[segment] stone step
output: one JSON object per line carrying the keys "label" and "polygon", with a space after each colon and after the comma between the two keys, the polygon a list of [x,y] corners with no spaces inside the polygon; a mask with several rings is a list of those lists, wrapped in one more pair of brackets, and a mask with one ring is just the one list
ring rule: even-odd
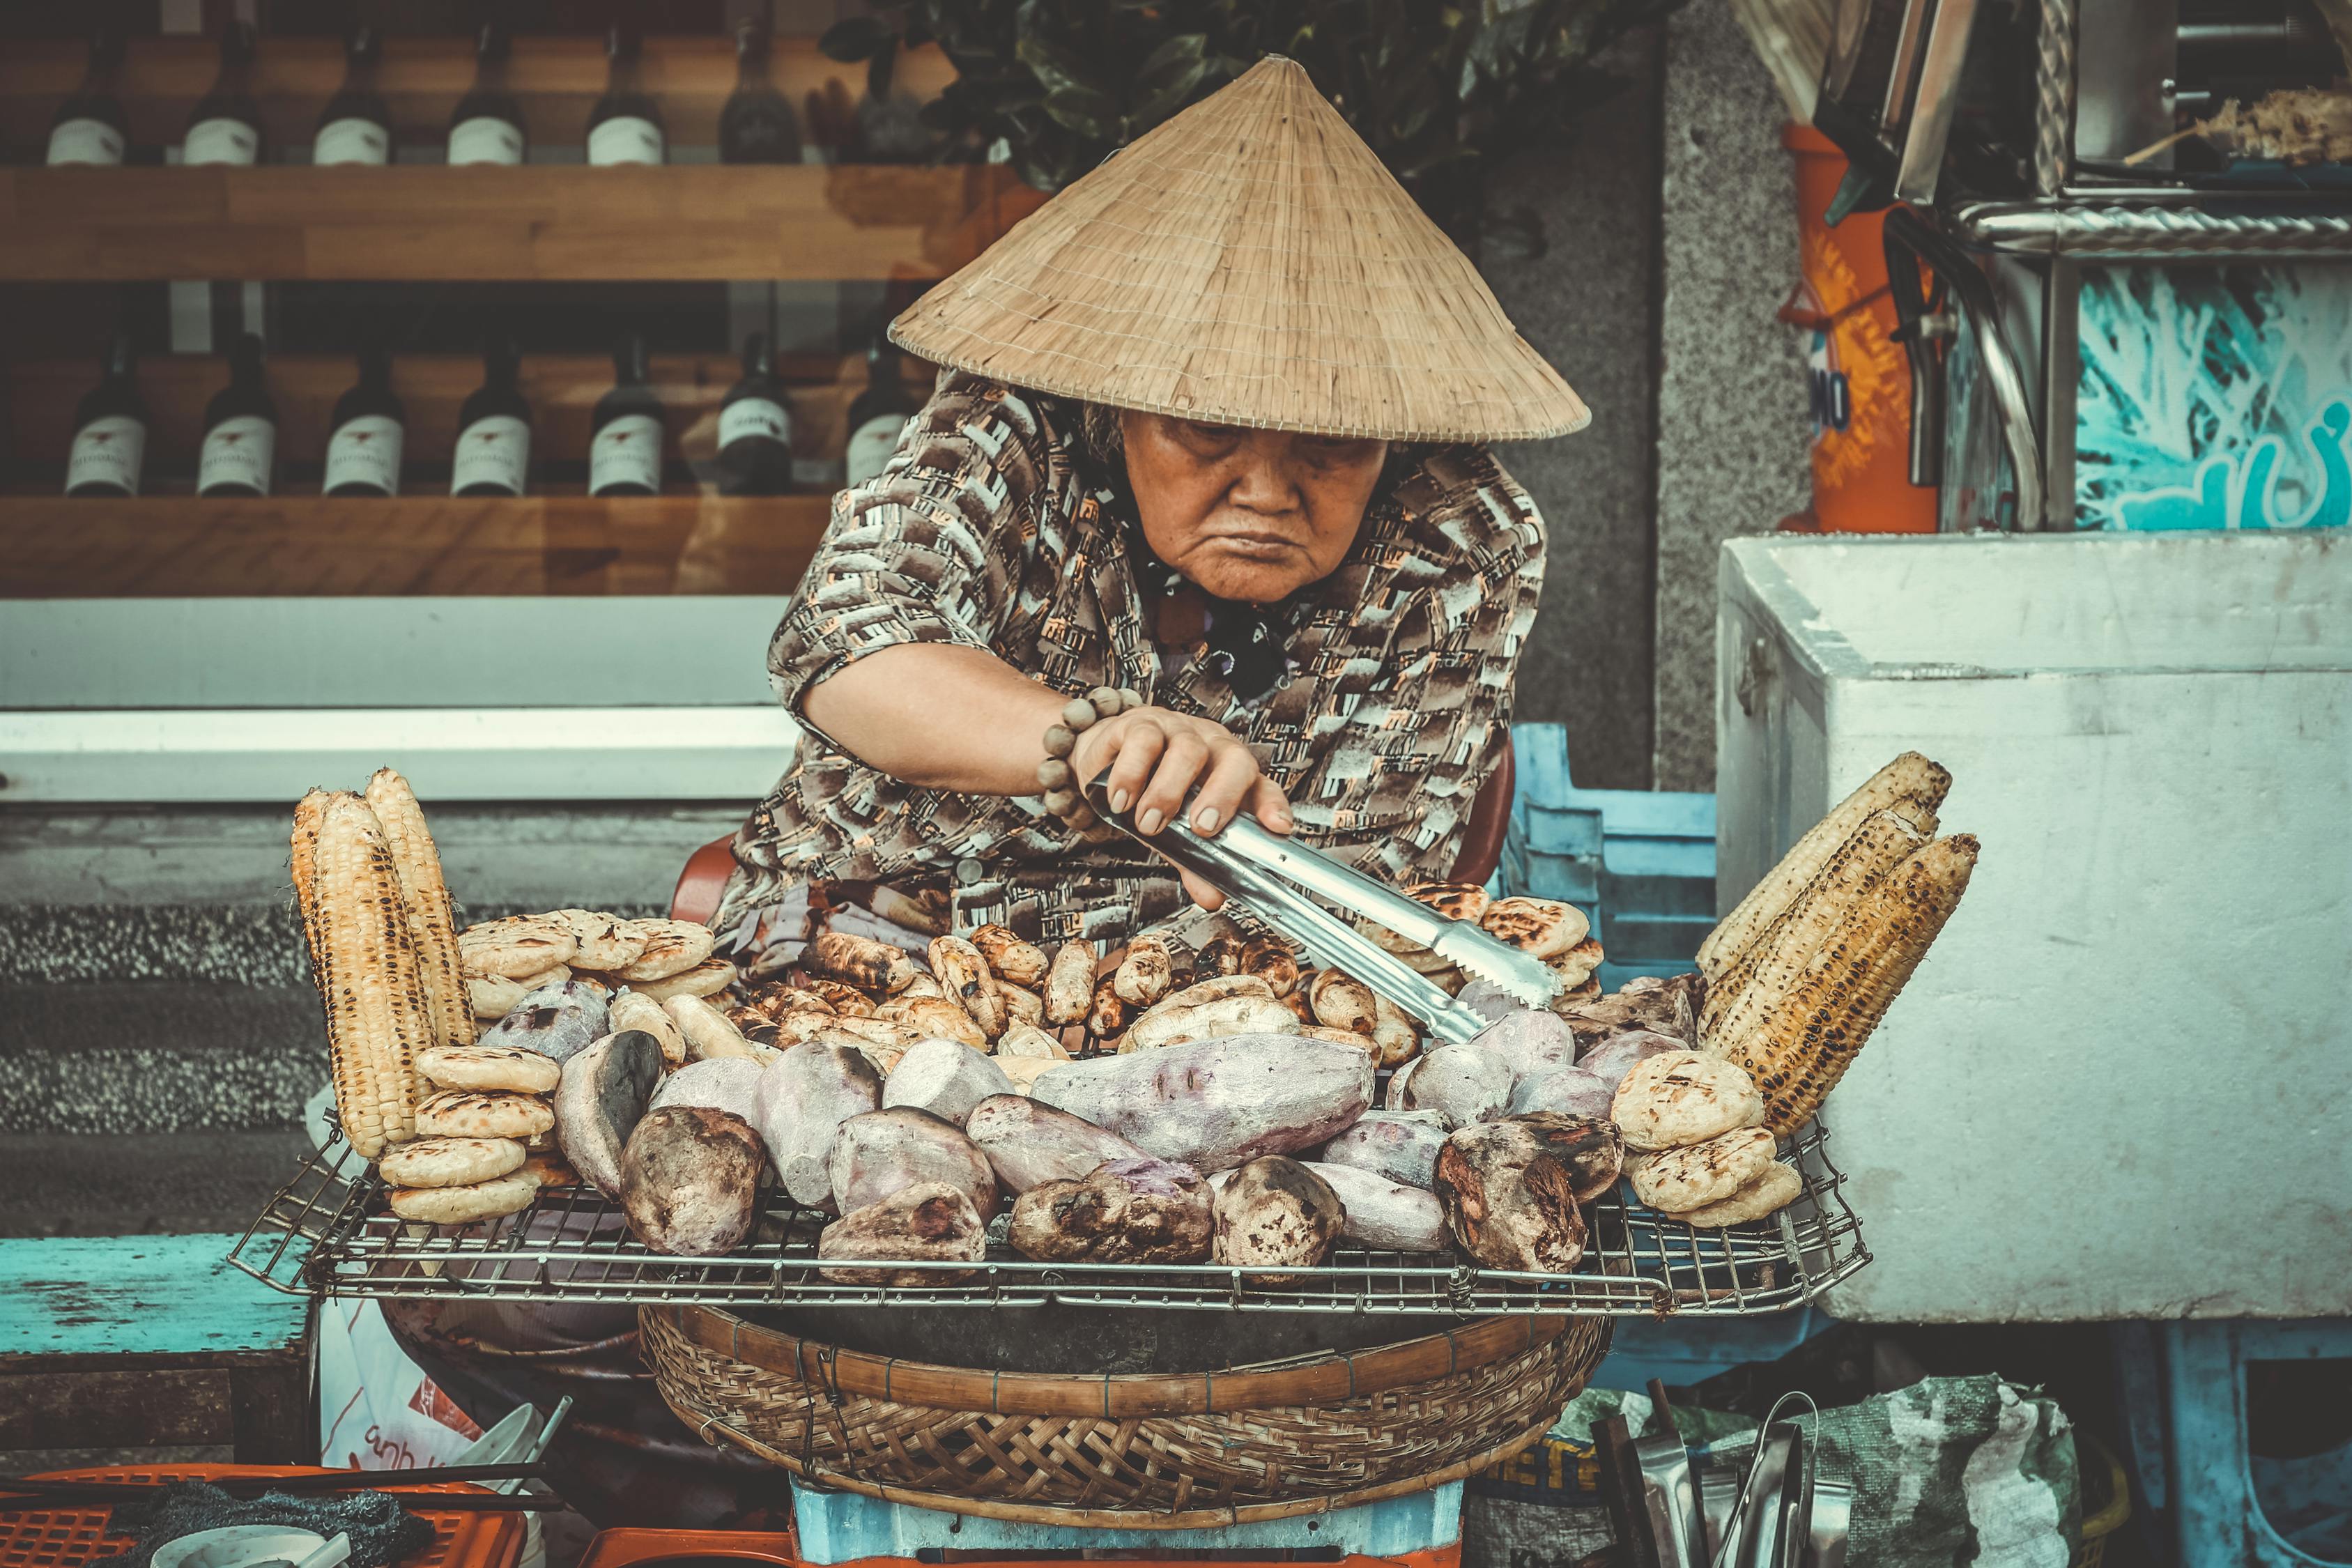
{"label": "stone step", "polygon": [[0,1133],[0,1237],[243,1233],[277,1189],[293,1177],[309,1145],[299,1130],[106,1134]]}
{"label": "stone step", "polygon": [[330,1077],[318,997],[299,976],[292,984],[244,984],[207,980],[93,981],[0,986],[0,1134],[130,1134],[255,1131],[297,1128],[304,1103]]}

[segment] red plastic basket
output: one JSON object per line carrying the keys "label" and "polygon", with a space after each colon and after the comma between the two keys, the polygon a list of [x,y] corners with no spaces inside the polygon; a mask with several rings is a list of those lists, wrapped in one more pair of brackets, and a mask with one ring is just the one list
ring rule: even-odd
{"label": "red plastic basket", "polygon": [[[131,1538],[110,1532],[110,1506],[96,1506],[0,1514],[0,1568],[74,1568],[128,1548]],[[512,1568],[520,1554],[524,1533],[520,1513],[431,1511],[411,1501],[406,1505],[435,1529],[433,1545],[403,1561],[402,1568]],[[188,1464],[79,1468],[47,1472],[37,1479],[141,1483],[189,1479],[215,1480],[225,1478],[295,1476],[324,1473],[317,1467]],[[432,1491],[482,1491],[467,1482],[419,1488],[408,1495],[420,1500]],[[398,1485],[398,1471],[370,1472],[376,1484]]]}

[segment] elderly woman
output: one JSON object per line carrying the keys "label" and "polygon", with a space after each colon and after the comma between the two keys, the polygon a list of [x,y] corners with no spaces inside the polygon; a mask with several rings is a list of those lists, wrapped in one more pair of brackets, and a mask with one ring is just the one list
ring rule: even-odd
{"label": "elderly woman", "polygon": [[[892,325],[900,344],[950,369],[879,477],[837,497],[832,525],[769,652],[775,689],[806,732],[796,763],[741,829],[716,925],[751,945],[805,935],[811,906],[915,932],[999,921],[1034,941],[1117,942],[1156,924],[1202,935],[1172,868],[1129,840],[1047,812],[1040,775],[1061,793],[1095,779],[1147,837],[1178,816],[1210,835],[1242,811],[1388,880],[1445,876],[1475,797],[1507,745],[1513,674],[1540,591],[1543,524],[1483,441],[1564,433],[1588,418],[1573,393],[1515,333],[1475,274],[1291,62],[1270,58],[1229,88],[1150,132],[1068,189]],[[1076,733],[1053,733],[1072,697],[1108,687],[1142,699]]]}

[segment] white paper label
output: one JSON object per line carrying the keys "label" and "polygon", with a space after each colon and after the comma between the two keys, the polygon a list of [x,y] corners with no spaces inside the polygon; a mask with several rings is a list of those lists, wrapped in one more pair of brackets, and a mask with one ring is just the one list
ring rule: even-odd
{"label": "white paper label", "polygon": [[388,162],[390,138],[385,127],[373,121],[357,116],[335,120],[319,129],[314,144],[313,163],[320,165],[346,164],[383,165]]}
{"label": "white paper label", "polygon": [[347,421],[332,433],[326,456],[322,490],[330,493],[343,485],[365,485],[390,494],[397,494],[404,433],[400,422],[381,415],[361,415]]}
{"label": "white paper label", "polygon": [[586,149],[587,163],[592,165],[658,164],[664,163],[665,144],[662,129],[650,121],[639,117],[625,116],[604,121],[589,132]]}
{"label": "white paper label", "polygon": [[745,396],[723,406],[719,416],[718,445],[721,451],[741,438],[759,437],[789,445],[792,425],[787,410],[769,399]]}
{"label": "white paper label", "polygon": [[661,480],[661,422],[651,415],[635,414],[616,416],[595,432],[591,447],[589,492],[599,496],[615,486],[636,485],[658,492]]}
{"label": "white paper label", "polygon": [[509,121],[492,116],[478,116],[457,123],[450,132],[447,161],[452,165],[480,163],[517,165],[523,162],[525,148],[522,132]]}
{"label": "white paper label", "polygon": [[100,120],[79,118],[61,122],[51,131],[46,162],[50,166],[79,164],[120,165],[123,160],[124,143],[122,133]]}
{"label": "white paper label", "polygon": [[182,163],[186,165],[212,164],[249,165],[256,163],[260,142],[255,127],[234,118],[215,118],[197,122],[189,129],[184,143]]}
{"label": "white paper label", "polygon": [[68,492],[90,482],[115,486],[134,496],[138,493],[146,433],[143,422],[128,416],[108,416],[92,420],[77,432],[70,448],[65,486]]}
{"label": "white paper label", "polygon": [[475,421],[462,434],[453,459],[452,493],[457,494],[475,485],[489,485],[515,495],[523,494],[529,464],[530,437],[530,426],[521,419],[509,416],[488,416]]}
{"label": "white paper label", "polygon": [[908,416],[894,413],[867,418],[851,435],[846,444],[845,461],[847,484],[855,486],[879,475],[894,453]]}
{"label": "white paper label", "polygon": [[199,457],[197,494],[205,495],[224,485],[244,486],[264,496],[269,493],[276,430],[274,422],[257,416],[240,416],[226,419],[207,432]]}

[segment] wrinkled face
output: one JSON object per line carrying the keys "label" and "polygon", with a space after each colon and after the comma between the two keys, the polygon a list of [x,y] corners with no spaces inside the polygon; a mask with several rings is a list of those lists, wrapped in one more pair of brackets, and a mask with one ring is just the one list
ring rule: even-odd
{"label": "wrinkled face", "polygon": [[1160,559],[1215,596],[1262,605],[1274,603],[1337,570],[1355,540],[1388,450],[1381,440],[1320,437],[1201,423],[1156,414],[1122,411],[1121,423],[1128,473],[1147,542]]}

